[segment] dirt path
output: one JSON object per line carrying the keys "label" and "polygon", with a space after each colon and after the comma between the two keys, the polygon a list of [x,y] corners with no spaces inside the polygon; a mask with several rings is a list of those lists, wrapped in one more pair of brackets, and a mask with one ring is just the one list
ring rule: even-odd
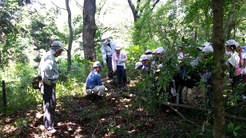
{"label": "dirt path", "polygon": [[109,94],[98,102],[93,102],[87,97],[75,96],[65,97],[61,97],[57,100],[56,117],[56,126],[57,132],[53,134],[46,132],[42,123],[42,105],[34,106],[29,108],[16,111],[10,116],[2,119],[0,123],[2,127],[2,132],[0,133],[2,137],[19,137],[32,138],[49,137],[60,138],[69,137],[73,138],[78,137],[105,137],[103,138],[112,137],[134,137],[139,136],[150,137],[154,137],[158,136],[160,128],[163,124],[170,127],[175,127],[178,122],[174,122],[169,119],[166,112],[163,112],[159,114],[148,114],[141,108],[131,107],[133,106],[132,101],[134,99],[134,95],[133,91],[130,86],[125,91],[121,91],[118,89],[113,89],[108,82]]}

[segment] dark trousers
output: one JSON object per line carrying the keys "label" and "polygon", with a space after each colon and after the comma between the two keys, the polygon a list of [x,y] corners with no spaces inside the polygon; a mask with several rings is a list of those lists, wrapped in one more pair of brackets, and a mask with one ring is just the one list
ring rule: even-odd
{"label": "dark trousers", "polygon": [[113,73],[112,64],[112,56],[108,56],[107,54],[106,59],[106,60],[108,71],[108,75],[109,79],[111,77],[113,77]]}
{"label": "dark trousers", "polygon": [[233,90],[238,84],[243,82],[243,78],[242,75],[237,75],[239,76],[233,76],[233,81],[232,86]]}
{"label": "dark trousers", "polygon": [[119,85],[126,84],[127,79],[126,76],[126,69],[125,71],[124,66],[117,66],[116,72],[117,76],[118,83]]}
{"label": "dark trousers", "polygon": [[48,85],[44,83],[42,87],[43,87],[42,92],[43,90],[43,109],[44,111],[43,122],[46,129],[50,129],[54,127],[54,119],[56,103],[56,84],[54,83],[51,84],[53,85]]}

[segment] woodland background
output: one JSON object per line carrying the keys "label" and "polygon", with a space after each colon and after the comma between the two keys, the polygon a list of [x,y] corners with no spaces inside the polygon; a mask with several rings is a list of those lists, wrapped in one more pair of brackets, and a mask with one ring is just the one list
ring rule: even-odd
{"label": "woodland background", "polygon": [[[239,42],[241,46],[245,45],[245,15],[246,9],[245,0],[169,0],[165,1],[159,0],[122,0],[118,1],[108,0],[88,0],[80,1],[76,0],[52,1],[48,2],[27,0],[0,0],[0,41],[0,77],[5,83],[6,89],[7,107],[0,103],[1,119],[0,134],[4,137],[49,137],[41,128],[42,120],[39,116],[42,112],[42,98],[40,92],[31,88],[32,78],[37,75],[37,66],[40,58],[47,49],[52,40],[60,40],[65,44],[66,50],[61,57],[57,58],[60,74],[60,78],[57,84],[57,119],[58,133],[50,137],[217,137],[242,137],[246,135],[245,119],[246,115],[245,102],[240,102],[240,92],[245,89],[244,85],[232,92],[229,85],[224,66],[224,44],[227,39],[232,38]],[[214,73],[214,105],[212,109],[205,108],[204,106],[197,108],[186,105],[169,104],[165,95],[155,99],[156,94],[161,88],[149,92],[150,80],[142,82],[137,79],[139,73],[134,69],[134,65],[146,49],[154,49],[162,45],[167,51],[166,60],[176,57],[176,47],[182,45],[186,52],[195,57],[197,55],[196,48],[207,41],[212,42],[214,47],[214,60],[217,64]],[[92,103],[85,98],[84,83],[90,69],[91,64],[96,60],[102,61],[100,50],[100,37],[106,34],[122,46],[124,51],[128,54],[127,73],[130,83],[127,91],[119,92],[114,83],[106,84],[110,89],[110,94],[99,104]],[[168,87],[170,79],[167,72],[173,74],[175,62],[170,65],[166,66],[160,77],[162,89]],[[106,73],[105,67],[102,75]],[[137,95],[134,99],[131,95]],[[3,97],[2,91],[0,96]]]}

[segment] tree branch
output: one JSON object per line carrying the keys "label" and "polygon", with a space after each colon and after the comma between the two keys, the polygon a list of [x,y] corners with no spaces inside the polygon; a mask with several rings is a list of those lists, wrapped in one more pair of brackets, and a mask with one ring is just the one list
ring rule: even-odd
{"label": "tree branch", "polygon": [[52,4],[58,8],[59,9],[66,10],[68,9],[63,8],[58,6],[51,0]]}
{"label": "tree branch", "polygon": [[76,5],[82,10],[83,10],[83,6],[80,5],[77,1],[77,0],[76,1]]}
{"label": "tree branch", "polygon": [[[202,128],[203,127],[199,125],[188,119],[184,116],[176,109],[170,106],[168,107],[170,108],[174,111],[186,121],[198,127]],[[211,130],[207,129],[203,129],[205,130],[212,133]]]}
{"label": "tree branch", "polygon": [[[174,109],[173,107],[179,107],[193,109],[204,111],[208,111],[206,112],[211,111],[212,111],[212,109],[197,107],[189,105],[181,104],[177,104],[168,102],[166,103],[161,103],[164,105]],[[246,119],[245,117],[235,116],[237,115],[232,115],[228,113],[225,112],[225,116],[231,118],[236,119],[241,121],[245,121],[246,123]],[[245,104],[245,102],[241,104],[241,105]],[[227,110],[230,108],[226,108]]]}
{"label": "tree branch", "polygon": [[230,109],[238,107],[243,105],[246,104],[246,102],[244,102],[237,104],[238,105],[228,107],[223,110],[227,111],[225,110],[230,110]]}

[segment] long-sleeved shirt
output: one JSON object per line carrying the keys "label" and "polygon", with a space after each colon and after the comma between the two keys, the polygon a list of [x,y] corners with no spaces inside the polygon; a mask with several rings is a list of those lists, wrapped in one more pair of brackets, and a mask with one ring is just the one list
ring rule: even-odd
{"label": "long-sleeved shirt", "polygon": [[39,67],[39,74],[42,78],[43,81],[48,80],[55,80],[59,78],[59,74],[57,65],[55,59],[54,55],[51,53],[53,53],[51,50],[47,52],[46,53],[42,58],[41,60],[38,69]]}
{"label": "long-sleeved shirt", "polygon": [[117,65],[122,66],[123,66],[125,70],[126,67],[125,62],[127,59],[127,55],[125,53],[121,52],[120,52],[119,56],[116,52],[112,55],[112,65],[113,71],[116,71],[117,67],[116,69]]}
{"label": "long-sleeved shirt", "polygon": [[96,70],[92,70],[94,71],[91,71],[86,80],[86,89],[92,89],[96,86],[101,86],[102,85],[101,76]]}
{"label": "long-sleeved shirt", "polygon": [[106,57],[108,56],[112,56],[115,51],[115,43],[112,41],[110,41],[108,45],[103,44],[101,48],[103,61],[106,62]]}

